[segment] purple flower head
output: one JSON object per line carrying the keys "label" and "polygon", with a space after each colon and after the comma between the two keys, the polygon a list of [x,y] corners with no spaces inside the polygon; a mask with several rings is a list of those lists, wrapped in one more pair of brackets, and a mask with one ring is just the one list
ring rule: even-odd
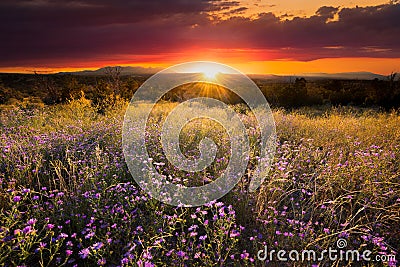
{"label": "purple flower head", "polygon": [[102,248],[104,244],[102,242],[98,242],[94,244],[93,247],[94,250],[98,250]]}
{"label": "purple flower head", "polygon": [[27,224],[32,226],[33,225],[37,222],[37,219],[29,219],[27,223]]}
{"label": "purple flower head", "polygon": [[13,201],[17,203],[18,202],[20,202],[22,198],[20,197],[22,196],[14,196]]}
{"label": "purple flower head", "polygon": [[90,250],[87,248],[82,249],[79,253],[80,257],[83,259],[88,258],[86,257],[90,254]]}
{"label": "purple flower head", "polygon": [[25,194],[26,194],[30,192],[30,191],[31,190],[26,188],[21,191]]}
{"label": "purple flower head", "polygon": [[203,240],[202,241],[206,239],[207,237],[207,235],[203,235],[205,236],[201,236],[200,235],[199,240]]}
{"label": "purple flower head", "polygon": [[152,259],[153,257],[150,252],[151,251],[145,251],[143,254],[143,258],[146,259]]}
{"label": "purple flower head", "polygon": [[250,255],[245,249],[242,254],[241,252],[241,256],[240,254],[241,258],[242,259],[248,259]]}
{"label": "purple flower head", "polygon": [[59,236],[59,238],[68,238],[68,234],[64,233],[61,233]]}
{"label": "purple flower head", "polygon": [[193,225],[189,227],[188,230],[191,231],[192,231],[198,228],[198,225]]}
{"label": "purple flower head", "polygon": [[339,236],[340,237],[344,238],[348,238],[349,237],[349,233],[348,233],[345,231],[344,231],[340,233]]}
{"label": "purple flower head", "polygon": [[150,262],[146,261],[146,262],[141,261],[143,260],[139,260],[137,263],[139,267],[154,267],[154,264]]}
{"label": "purple flower head", "polygon": [[23,233],[28,234],[32,233],[34,231],[31,226],[27,226],[23,229]]}
{"label": "purple flower head", "polygon": [[181,258],[185,256],[186,255],[185,252],[181,251],[177,251],[179,252],[176,252],[177,256]]}
{"label": "purple flower head", "polygon": [[232,238],[240,236],[240,232],[234,229],[230,232],[230,237]]}

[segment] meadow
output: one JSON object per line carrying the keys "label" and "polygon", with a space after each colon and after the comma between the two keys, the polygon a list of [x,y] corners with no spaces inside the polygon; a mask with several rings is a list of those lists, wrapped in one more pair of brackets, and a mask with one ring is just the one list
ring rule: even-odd
{"label": "meadow", "polygon": [[[345,107],[305,107],[292,110],[273,109],[278,137],[275,159],[268,177],[256,192],[250,193],[247,189],[249,177],[244,177],[234,189],[221,199],[200,207],[187,208],[169,206],[150,198],[136,185],[127,168],[122,151],[121,130],[127,101],[120,100],[103,113],[99,113],[85,97],[67,103],[47,106],[26,103],[17,107],[3,106],[0,115],[0,266],[256,266],[329,266],[397,266],[394,257],[400,248],[400,116],[399,112]],[[356,262],[324,259],[320,261],[269,262],[257,260],[257,252],[266,246],[270,249],[298,250],[311,249],[318,251],[335,246],[339,237],[347,241],[346,249],[370,250],[373,256],[380,255],[385,261]],[[160,103],[160,116],[175,106],[173,102]],[[239,104],[235,108],[251,121],[252,117]],[[218,154],[223,166],[224,153]],[[157,131],[156,123],[151,131]]]}

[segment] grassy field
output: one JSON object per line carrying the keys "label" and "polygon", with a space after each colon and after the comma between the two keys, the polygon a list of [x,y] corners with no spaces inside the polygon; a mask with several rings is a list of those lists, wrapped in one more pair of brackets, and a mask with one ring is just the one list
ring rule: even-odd
{"label": "grassy field", "polygon": [[[321,251],[330,247],[335,248],[339,237],[347,241],[346,249],[372,251],[371,259],[380,254],[383,259],[396,254],[400,248],[400,114],[369,109],[337,108],[303,108],[292,111],[274,110],[278,139],[275,160],[268,178],[254,194],[247,191],[248,177],[244,177],[235,189],[221,199],[198,208],[185,208],[168,206],[150,198],[135,184],[126,166],[121,147],[121,131],[126,103],[122,101],[104,114],[98,114],[87,99],[82,98],[66,104],[19,108],[3,107],[0,116],[0,265],[9,266],[97,266],[264,266],[268,262],[257,260],[257,253],[266,246],[271,249],[299,250],[310,249]],[[320,261],[287,262],[276,265],[305,266],[342,266],[361,263],[324,259]],[[396,266],[396,260],[364,261],[365,266]],[[174,103],[163,103],[159,116],[174,107]],[[157,131],[156,123],[151,131]],[[224,152],[217,157],[224,158]]]}

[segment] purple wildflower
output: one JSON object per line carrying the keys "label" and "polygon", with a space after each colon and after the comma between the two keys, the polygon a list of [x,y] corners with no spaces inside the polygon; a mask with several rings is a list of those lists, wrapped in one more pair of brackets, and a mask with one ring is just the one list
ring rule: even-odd
{"label": "purple wildflower", "polygon": [[179,252],[176,252],[177,256],[181,258],[185,256],[186,255],[185,252],[181,251],[177,251]]}
{"label": "purple wildflower", "polygon": [[37,219],[29,219],[27,223],[29,225],[34,225],[37,221]]}
{"label": "purple wildflower", "polygon": [[86,257],[90,254],[90,250],[87,248],[82,249],[79,253],[80,257],[83,259],[88,258]]}

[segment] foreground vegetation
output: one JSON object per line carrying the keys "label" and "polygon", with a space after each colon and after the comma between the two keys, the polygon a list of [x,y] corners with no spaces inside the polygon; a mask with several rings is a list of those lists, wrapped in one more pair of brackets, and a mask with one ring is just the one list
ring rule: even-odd
{"label": "foreground vegetation", "polygon": [[[117,96],[129,101],[134,93],[150,75],[122,75],[120,67],[108,67],[103,75],[40,74],[0,74],[0,104],[16,104],[27,98],[34,98],[35,103],[54,104],[65,103],[71,99],[80,97],[82,92],[99,108],[104,111]],[[367,107],[376,106],[383,107],[387,110],[400,107],[400,78],[397,73],[393,73],[385,78],[371,80],[331,79],[320,79],[293,77],[272,78],[252,77],[254,81],[272,106],[287,108],[326,104],[339,105],[355,105]],[[195,89],[192,85],[182,86],[179,90],[173,90],[163,98],[169,101],[183,101],[192,95]],[[240,98],[225,89],[223,101],[233,104],[240,103]]]}
{"label": "foreground vegetation", "polygon": [[[184,208],[168,206],[151,199],[135,184],[127,169],[121,149],[121,131],[126,101],[115,99],[113,107],[100,114],[87,99],[81,98],[65,104],[42,106],[26,104],[17,109],[8,107],[0,112],[0,266],[55,266],[64,265],[93,266],[98,265],[119,266],[262,266],[266,263],[257,259],[257,252],[266,245],[272,249],[314,249],[318,251],[334,246],[339,237],[347,240],[347,249],[371,250],[374,255],[394,255],[400,250],[400,114],[349,108],[303,108],[288,112],[282,109],[274,110],[278,139],[275,160],[269,177],[255,194],[247,192],[248,181],[245,176],[235,189],[223,198],[200,208]],[[351,265],[351,262],[322,260],[287,264],[289,265],[313,266]],[[363,262],[367,266],[397,265],[394,259],[384,262]],[[167,111],[176,104],[164,103],[160,108]]]}

